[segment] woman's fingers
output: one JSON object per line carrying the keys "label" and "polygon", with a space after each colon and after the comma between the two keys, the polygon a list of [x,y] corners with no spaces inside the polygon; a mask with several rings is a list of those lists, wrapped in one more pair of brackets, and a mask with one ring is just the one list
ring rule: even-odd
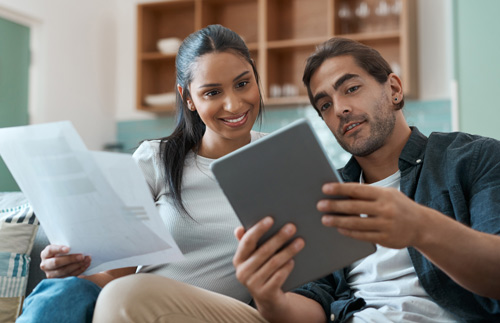
{"label": "woman's fingers", "polygon": [[66,246],[54,245],[48,245],[42,250],[40,255],[42,260],[45,259],[54,257],[57,255],[67,254],[70,250],[70,248]]}
{"label": "woman's fingers", "polygon": [[[71,263],[65,266],[61,266],[54,269],[42,269],[46,274],[47,278],[62,278],[72,276],[78,276],[82,274],[90,265],[91,261],[90,257],[85,257],[81,262],[75,263]],[[41,268],[42,266],[44,264],[41,264]]]}
{"label": "woman's fingers", "polygon": [[91,260],[90,256],[85,256],[81,254],[67,254],[71,250],[66,246],[50,245],[42,250],[40,267],[45,273],[48,278],[59,278],[80,275],[90,266]]}

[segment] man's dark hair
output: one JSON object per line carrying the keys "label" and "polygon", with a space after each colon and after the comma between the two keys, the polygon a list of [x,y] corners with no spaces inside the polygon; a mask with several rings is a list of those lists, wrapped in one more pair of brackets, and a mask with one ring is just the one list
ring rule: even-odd
{"label": "man's dark hair", "polygon": [[[322,116],[318,108],[314,105],[312,93],[310,87],[310,82],[313,75],[326,59],[341,56],[352,56],[356,64],[372,76],[381,84],[386,82],[390,73],[392,73],[392,69],[386,60],[382,57],[378,51],[368,46],[354,40],[340,37],[334,37],[318,46],[313,54],[307,59],[303,77],[303,82],[307,89],[309,100],[320,116]],[[404,98],[398,104],[398,109],[402,109],[404,105]]]}

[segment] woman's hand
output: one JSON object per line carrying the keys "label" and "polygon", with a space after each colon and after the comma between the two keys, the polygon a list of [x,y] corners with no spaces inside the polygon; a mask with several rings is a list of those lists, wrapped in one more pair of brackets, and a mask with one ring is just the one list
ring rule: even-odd
{"label": "woman's hand", "polygon": [[85,256],[81,254],[69,254],[70,248],[66,246],[53,245],[49,245],[43,249],[41,253],[41,262],[40,266],[41,270],[45,272],[47,278],[61,278],[80,275],[88,268],[91,263],[91,259],[90,256]]}

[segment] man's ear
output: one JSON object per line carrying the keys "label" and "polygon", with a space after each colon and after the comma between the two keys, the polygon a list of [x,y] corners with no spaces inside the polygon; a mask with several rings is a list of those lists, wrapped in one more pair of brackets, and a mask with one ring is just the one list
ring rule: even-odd
{"label": "man's ear", "polygon": [[[195,111],[195,108],[193,103],[191,99],[189,98],[187,98],[186,101],[187,101],[188,109],[192,111]],[[183,89],[180,84],[177,84],[177,89],[182,99],[183,95]]]}
{"label": "man's ear", "polygon": [[392,73],[388,75],[388,80],[391,91],[391,101],[392,101],[394,105],[398,105],[403,99],[404,94],[403,93],[402,81],[401,80],[396,74]]}

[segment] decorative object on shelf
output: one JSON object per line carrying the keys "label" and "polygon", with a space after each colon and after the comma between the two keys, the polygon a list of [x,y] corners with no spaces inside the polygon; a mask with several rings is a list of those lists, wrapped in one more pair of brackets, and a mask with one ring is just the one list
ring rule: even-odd
{"label": "decorative object on shelf", "polygon": [[339,7],[338,14],[338,15],[340,22],[340,33],[343,34],[348,34],[353,32],[352,27],[352,23],[353,13],[350,6],[348,1],[347,0],[343,0]]}
{"label": "decorative object on shelf", "polygon": [[299,92],[297,85],[296,85],[292,83],[286,83],[282,85],[276,84],[271,84],[269,89],[269,97],[271,98],[286,97],[293,97],[298,96]]}
{"label": "decorative object on shelf", "polygon": [[375,28],[373,29],[380,31],[389,30],[391,26],[390,25],[390,19],[388,19],[389,15],[391,14],[391,10],[389,5],[386,0],[380,0],[377,5],[375,9],[375,14],[377,18],[376,21]]}
{"label": "decorative object on shelf", "polygon": [[168,93],[154,94],[146,95],[144,99],[145,104],[149,106],[168,106],[173,105],[175,104],[176,96],[174,92],[166,92]]}
{"label": "decorative object on shelf", "polygon": [[401,0],[394,0],[394,3],[390,6],[391,18],[392,16],[391,21],[392,29],[397,29],[400,23],[400,18],[402,7]]}
{"label": "decorative object on shelf", "polygon": [[393,61],[395,62],[391,62],[390,65],[393,72],[394,73],[400,77],[401,77],[401,66],[397,63],[399,62]]}
{"label": "decorative object on shelf", "polygon": [[182,40],[178,38],[174,37],[168,37],[170,38],[165,38],[158,40],[157,45],[158,50],[162,53],[165,54],[176,54],[182,42]]}
{"label": "decorative object on shelf", "polygon": [[355,10],[355,14],[358,19],[358,32],[365,32],[370,31],[371,27],[371,24],[369,23],[371,12],[370,7],[369,9],[368,3],[362,0],[363,1],[360,1],[356,9]]}
{"label": "decorative object on shelf", "polygon": [[284,97],[293,97],[298,95],[298,88],[295,84],[289,83],[287,83],[283,85],[281,91],[281,95]]}
{"label": "decorative object on shelf", "polygon": [[282,90],[280,85],[278,84],[271,84],[270,87],[269,96],[272,98],[281,97],[282,93]]}

